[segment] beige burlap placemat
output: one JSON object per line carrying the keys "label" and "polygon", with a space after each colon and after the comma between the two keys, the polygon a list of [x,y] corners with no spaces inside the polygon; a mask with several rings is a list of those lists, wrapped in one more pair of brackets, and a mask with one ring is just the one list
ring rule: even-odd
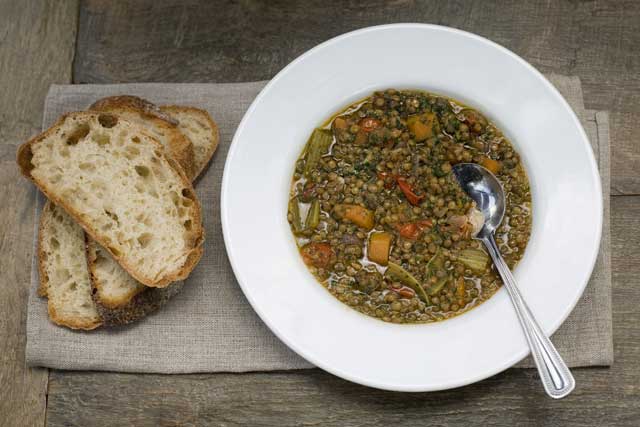
{"label": "beige burlap placemat", "polygon": [[[290,350],[269,331],[249,305],[235,279],[227,258],[223,242],[219,210],[220,187],[225,158],[235,129],[251,102],[263,87],[265,82],[234,84],[149,84],[52,86],[46,99],[43,126],[48,127],[64,112],[84,109],[97,99],[108,95],[129,94],[141,96],[159,104],[184,104],[207,109],[219,124],[221,135],[220,145],[208,170],[198,183],[196,189],[202,203],[207,238],[204,257],[187,281],[183,290],[164,309],[133,325],[114,329],[99,329],[92,332],[72,331],[52,324],[47,318],[46,301],[36,295],[38,277],[34,258],[28,312],[26,358],[28,365],[77,370],[102,370],[132,372],[177,373],[227,371],[235,372],[311,368],[310,364]],[[608,117],[606,113],[585,111],[579,79],[572,77],[548,76],[577,112],[589,136],[599,163],[605,194],[605,219],[603,239],[598,262],[584,295],[571,315],[554,336],[554,342],[570,366],[610,365],[613,359],[611,315],[611,283],[608,202],[609,198],[609,150]],[[36,216],[40,211],[45,198],[38,193]],[[519,366],[532,366],[526,359]]]}

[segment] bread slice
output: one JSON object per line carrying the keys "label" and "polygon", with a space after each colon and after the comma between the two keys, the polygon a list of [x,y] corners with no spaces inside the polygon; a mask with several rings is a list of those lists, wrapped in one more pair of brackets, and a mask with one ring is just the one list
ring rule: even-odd
{"label": "bread slice", "polygon": [[192,143],[195,157],[193,180],[201,174],[213,155],[219,143],[219,132],[218,127],[207,111],[193,107],[173,105],[159,106],[162,112],[167,114],[172,119],[178,122],[178,127],[182,133],[186,135]]}
{"label": "bread slice", "polygon": [[48,296],[48,310],[49,316],[54,323],[76,329],[90,330],[102,325],[102,320],[92,299],[91,283],[86,263],[84,239],[84,231],[65,211],[48,202],[44,208],[40,222],[38,246],[40,285],[38,294]]}
{"label": "bread slice", "polygon": [[[93,293],[93,299],[105,325],[119,325],[132,322],[147,315],[163,306],[173,295],[177,294],[184,282],[175,282],[166,288],[149,288],[132,278],[106,251],[93,241],[89,241],[87,245],[87,257]],[[198,174],[205,169],[217,147],[219,139],[217,126],[206,111],[191,107],[173,106],[159,108],[180,122],[180,129],[187,134],[194,145],[196,170]]]}
{"label": "bread slice", "polygon": [[78,112],[65,115],[50,129],[21,146],[18,153],[18,161],[23,173],[34,181],[50,200],[62,207],[136,279],[148,286],[162,287],[187,276],[201,257],[203,236],[200,206],[194,191],[181,169],[171,157],[166,156],[160,145],[140,127],[112,114],[92,112]]}
{"label": "bread slice", "polygon": [[[168,154],[175,158],[184,170],[192,171],[195,164],[195,153],[192,142],[176,128],[178,121],[162,111],[154,104],[144,99],[134,96],[124,95],[103,98],[95,102],[90,108],[99,111],[103,110],[118,112],[132,120],[142,124],[145,130],[159,137],[159,140],[163,145]],[[52,221],[49,217],[54,210],[46,206],[41,213],[40,224]],[[46,288],[41,281],[38,292],[40,296],[46,297]],[[89,238],[90,243],[93,240]]]}
{"label": "bread slice", "polygon": [[127,273],[111,256],[104,248],[97,244],[87,245],[87,260],[91,266],[89,270],[93,302],[105,325],[110,326],[127,324],[139,319],[159,309],[173,296],[179,292],[183,285],[182,281],[174,282],[165,288],[150,288],[143,285]]}
{"label": "bread slice", "polygon": [[89,110],[112,113],[139,125],[164,146],[167,151],[180,165],[189,179],[196,177],[196,172],[194,168],[195,156],[193,144],[185,134],[179,130],[178,122],[163,112],[154,104],[144,99],[128,95],[101,98],[89,107]]}

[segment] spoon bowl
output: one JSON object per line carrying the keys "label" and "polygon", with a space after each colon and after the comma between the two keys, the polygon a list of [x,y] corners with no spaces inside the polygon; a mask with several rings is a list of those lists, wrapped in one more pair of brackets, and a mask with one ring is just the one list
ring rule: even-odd
{"label": "spoon bowl", "polygon": [[492,173],[482,166],[472,163],[461,163],[455,165],[452,170],[457,180],[467,195],[469,195],[476,204],[476,208],[481,211],[484,217],[484,224],[477,237],[479,237],[487,233],[493,234],[502,221],[505,213],[505,197],[503,188],[499,181]]}

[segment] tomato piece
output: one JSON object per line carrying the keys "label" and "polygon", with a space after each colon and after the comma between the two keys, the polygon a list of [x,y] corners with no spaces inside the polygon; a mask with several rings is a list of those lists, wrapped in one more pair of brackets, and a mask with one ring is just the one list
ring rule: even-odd
{"label": "tomato piece", "polygon": [[335,255],[331,245],[325,242],[313,242],[302,247],[300,251],[304,262],[309,266],[313,266],[319,268],[327,268],[335,258]]}
{"label": "tomato piece", "polygon": [[387,189],[392,189],[395,184],[395,175],[384,172],[377,172],[377,178],[380,180],[384,181],[384,187]]}
{"label": "tomato piece", "polygon": [[407,182],[405,178],[398,176],[396,180],[401,190],[409,202],[411,204],[415,206],[419,205],[425,196],[423,195],[417,195],[414,191],[411,185]]}
{"label": "tomato piece", "polygon": [[373,118],[363,118],[359,123],[360,128],[365,132],[370,132],[380,127],[382,123],[378,120]]}
{"label": "tomato piece", "polygon": [[398,233],[403,237],[407,239],[414,240],[418,237],[421,231],[419,227],[418,227],[416,223],[408,223],[404,224],[399,224],[397,227]]}
{"label": "tomato piece", "polygon": [[400,297],[404,298],[409,299],[415,296],[415,291],[411,288],[407,286],[403,286],[400,288],[394,288],[390,286],[389,289],[394,292],[398,294]]}
{"label": "tomato piece", "polygon": [[413,240],[417,239],[418,237],[425,228],[429,228],[433,224],[431,220],[425,219],[427,220],[421,220],[414,222],[410,223],[400,224],[396,226],[399,234],[403,237],[408,239]]}

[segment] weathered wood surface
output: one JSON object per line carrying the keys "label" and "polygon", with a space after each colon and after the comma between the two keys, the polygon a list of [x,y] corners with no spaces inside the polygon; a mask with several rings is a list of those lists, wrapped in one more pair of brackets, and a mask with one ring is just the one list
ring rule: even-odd
{"label": "weathered wood surface", "polygon": [[[612,112],[610,115],[610,129],[612,141],[611,152],[611,195],[618,195],[631,194],[640,195],[640,111],[633,112]],[[640,30],[640,16],[638,27]],[[640,46],[637,51],[640,53]]]}
{"label": "weathered wood surface", "polygon": [[[640,112],[640,9],[634,1],[516,1],[421,2],[373,0],[365,3],[350,1],[261,2],[256,0],[237,2],[170,2],[148,0],[135,2],[85,1],[80,9],[78,36],[73,69],[75,82],[192,81],[243,81],[269,78],[296,56],[327,38],[362,26],[403,21],[429,22],[453,26],[486,36],[518,53],[542,71],[578,75],[583,81],[586,108],[612,111],[612,194],[640,194],[639,130],[633,117]],[[165,376],[53,371],[50,376],[46,424],[51,425],[316,425],[370,426],[389,425],[637,425],[640,417],[640,286],[640,197],[613,197],[611,202],[615,365],[610,368],[575,369],[578,387],[570,398],[557,402],[544,397],[534,370],[511,370],[490,379],[458,390],[429,394],[404,394],[384,392],[354,385],[318,370],[270,373]],[[13,162],[15,145],[39,128],[42,104],[48,83],[69,81],[77,14],[75,1],[0,1],[0,140],[8,146],[0,146],[0,230],[2,241],[0,305],[0,425],[43,425],[47,371],[24,369],[24,324],[31,246],[33,188],[19,178]]]}
{"label": "weathered wood surface", "polygon": [[16,145],[40,130],[44,98],[50,83],[70,82],[77,22],[77,3],[73,1],[46,1],[34,0],[24,1],[0,0],[0,189],[0,249],[0,426],[44,426],[48,371],[44,369],[26,369],[24,362],[26,310],[31,261],[35,188],[21,177],[15,162]]}
{"label": "weathered wood surface", "polygon": [[610,368],[574,369],[577,385],[575,393],[560,402],[545,397],[535,370],[510,370],[482,382],[460,389],[436,393],[405,394],[379,391],[353,384],[318,370],[241,374],[179,375],[142,375],[52,371],[50,376],[48,426],[82,425],[111,425],[116,416],[119,424],[142,426],[170,425],[279,426],[413,426],[417,425],[516,426],[637,426],[640,418],[640,327],[640,312],[637,307],[640,300],[640,254],[637,243],[640,239],[640,197],[613,197],[612,208],[615,364]]}
{"label": "weathered wood surface", "polygon": [[[268,80],[291,60],[311,47],[331,37],[365,26],[397,22],[420,22],[442,24],[474,32],[500,43],[525,58],[541,71],[580,76],[582,80],[587,108],[623,113],[613,117],[625,121],[640,113],[640,9],[636,1],[454,1],[399,1],[372,0],[367,2],[310,0],[297,2],[265,2],[258,0],[235,2],[166,2],[151,0],[132,2],[109,2],[89,0],[81,8],[77,55],[74,64],[75,82],[105,82],[166,81],[201,82]],[[640,194],[640,181],[637,177],[640,166],[640,127],[631,125],[621,134],[625,139],[613,162],[612,189],[615,194]]]}

